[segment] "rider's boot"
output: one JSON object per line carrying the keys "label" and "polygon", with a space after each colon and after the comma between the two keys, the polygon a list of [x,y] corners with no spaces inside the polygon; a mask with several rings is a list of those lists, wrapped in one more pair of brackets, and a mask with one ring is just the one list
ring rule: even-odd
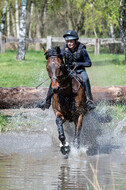
{"label": "rider's boot", "polygon": [[93,102],[93,99],[91,91],[90,82],[88,78],[85,83],[85,90],[87,98],[87,102],[86,102],[88,110],[91,110],[96,108],[96,107]]}
{"label": "rider's boot", "polygon": [[[49,109],[49,108],[51,105],[51,96],[50,96],[52,93],[52,89],[51,85],[52,87],[51,83],[47,94],[47,95],[46,99],[42,101],[42,102],[37,104],[37,107],[42,109],[45,110],[45,109]],[[50,98],[47,98],[48,97]]]}

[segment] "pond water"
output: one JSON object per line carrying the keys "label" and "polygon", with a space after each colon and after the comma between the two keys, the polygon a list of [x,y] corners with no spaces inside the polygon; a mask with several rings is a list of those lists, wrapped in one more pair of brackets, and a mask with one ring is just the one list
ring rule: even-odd
{"label": "pond water", "polygon": [[[44,117],[39,124],[34,127],[19,132],[14,130],[10,132],[0,134],[0,190],[48,190],[92,190],[96,189],[117,190],[126,190],[126,134],[120,133],[123,124],[126,123],[126,117],[120,122],[115,124],[116,126],[114,130],[107,129],[100,133],[98,133],[98,127],[102,125],[100,124],[96,126],[96,122],[92,121],[89,117],[83,127],[87,125],[87,130],[82,129],[81,142],[81,146],[79,150],[77,150],[73,147],[72,142],[73,133],[70,125],[70,129],[66,131],[68,141],[71,142],[71,151],[68,158],[65,158],[60,151],[57,130],[51,110],[48,114],[43,116]],[[29,117],[30,122],[32,117]],[[39,116],[37,112],[36,117]],[[85,138],[87,143],[85,145]]]}

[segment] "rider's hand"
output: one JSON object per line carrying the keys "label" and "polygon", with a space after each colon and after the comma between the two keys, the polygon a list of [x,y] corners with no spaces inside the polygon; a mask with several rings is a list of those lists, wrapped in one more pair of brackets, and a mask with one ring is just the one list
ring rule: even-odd
{"label": "rider's hand", "polygon": [[72,62],[72,64],[74,67],[78,67],[79,66],[79,62]]}

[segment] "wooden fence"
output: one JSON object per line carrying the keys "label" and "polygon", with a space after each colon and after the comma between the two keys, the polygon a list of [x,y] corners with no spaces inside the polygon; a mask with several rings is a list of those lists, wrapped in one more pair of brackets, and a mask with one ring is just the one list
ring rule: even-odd
{"label": "wooden fence", "polygon": [[[88,46],[94,46],[94,48],[95,52],[94,52],[97,56],[100,52],[100,45],[117,44],[121,43],[122,45],[122,41],[121,38],[109,38],[101,39],[95,38],[97,39],[85,38],[81,38],[78,40],[82,43],[83,43]],[[52,43],[56,42],[54,43],[65,43],[64,38],[60,37],[57,37],[47,36],[47,38],[40,38],[26,39],[26,43],[30,43],[34,44],[37,43],[42,44],[46,44],[46,49],[47,49],[51,48],[52,44]],[[5,44],[8,43],[18,43],[18,38],[12,37],[8,37],[2,36],[0,40],[1,53],[5,53]]]}

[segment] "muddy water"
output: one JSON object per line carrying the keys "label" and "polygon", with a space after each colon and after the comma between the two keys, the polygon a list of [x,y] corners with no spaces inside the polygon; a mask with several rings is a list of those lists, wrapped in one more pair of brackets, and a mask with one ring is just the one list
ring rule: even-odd
{"label": "muddy water", "polygon": [[[11,132],[0,134],[0,190],[41,190],[93,190],[95,187],[108,190],[126,190],[126,134],[119,133],[126,122],[126,117],[120,122],[116,123],[116,126],[114,130],[109,129],[100,132],[101,127],[104,128],[104,125],[97,122],[91,116],[87,116],[86,121],[84,121],[81,137],[81,146],[79,150],[75,149],[72,144],[72,139],[74,131],[72,125],[67,129],[65,130],[68,141],[71,143],[71,153],[67,159],[63,157],[59,150],[59,144],[57,131],[55,123],[55,119],[52,110],[42,114],[39,110],[34,110],[33,112],[29,111],[28,112],[24,111],[19,113],[13,118],[15,123],[18,123]],[[23,124],[27,122],[27,127]],[[68,124],[66,123],[65,127],[67,128]]]}

